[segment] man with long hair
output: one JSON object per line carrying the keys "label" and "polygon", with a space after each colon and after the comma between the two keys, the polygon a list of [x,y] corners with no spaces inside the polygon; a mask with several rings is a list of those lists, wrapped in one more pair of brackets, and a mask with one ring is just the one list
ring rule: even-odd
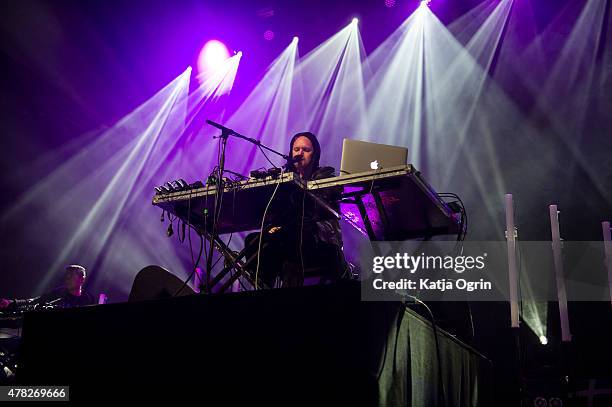
{"label": "man with long hair", "polygon": [[[252,233],[246,237],[245,242],[247,259],[257,252],[259,246],[259,236],[263,235],[262,250],[259,256],[259,268],[254,260],[250,265],[251,272],[259,274],[255,277],[269,287],[281,286],[285,287],[303,285],[305,280],[311,277],[321,283],[338,279],[346,272],[346,263],[342,249],[342,237],[338,219],[324,219],[324,210],[309,199],[303,191],[296,191],[285,204],[286,208],[282,221],[275,225],[265,225],[263,232]],[[297,172],[303,180],[316,180],[335,176],[333,167],[320,166],[321,148],[315,134],[308,132],[302,132],[293,136],[289,144],[289,155],[292,159],[287,166],[287,171]],[[338,210],[336,191],[329,191],[319,196]]]}

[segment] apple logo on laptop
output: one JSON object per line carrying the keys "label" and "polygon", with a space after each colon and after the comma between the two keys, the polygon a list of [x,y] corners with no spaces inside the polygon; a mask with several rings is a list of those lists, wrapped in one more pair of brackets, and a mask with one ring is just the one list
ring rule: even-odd
{"label": "apple logo on laptop", "polygon": [[372,170],[376,170],[379,169],[379,164],[377,160],[375,160],[370,163],[370,167]]}

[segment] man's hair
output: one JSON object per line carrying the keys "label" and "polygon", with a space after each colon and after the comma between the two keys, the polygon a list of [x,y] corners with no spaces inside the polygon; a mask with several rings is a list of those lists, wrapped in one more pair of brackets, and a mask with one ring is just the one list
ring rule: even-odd
{"label": "man's hair", "polygon": [[74,272],[80,274],[84,279],[86,276],[86,270],[83,266],[75,264],[71,265],[69,265],[65,267],[65,271],[68,272]]}

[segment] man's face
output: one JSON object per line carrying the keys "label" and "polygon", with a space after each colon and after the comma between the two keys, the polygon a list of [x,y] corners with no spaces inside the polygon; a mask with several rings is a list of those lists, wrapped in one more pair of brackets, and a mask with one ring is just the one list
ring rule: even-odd
{"label": "man's face", "polygon": [[304,169],[311,164],[314,152],[313,147],[311,142],[308,138],[304,136],[300,136],[294,141],[292,151],[292,157],[302,154],[303,155],[303,159],[295,164],[295,168],[299,171]]}
{"label": "man's face", "polygon": [[68,270],[65,275],[64,277],[64,281],[65,287],[69,290],[74,290],[83,285],[85,280],[83,276],[79,273],[75,271]]}

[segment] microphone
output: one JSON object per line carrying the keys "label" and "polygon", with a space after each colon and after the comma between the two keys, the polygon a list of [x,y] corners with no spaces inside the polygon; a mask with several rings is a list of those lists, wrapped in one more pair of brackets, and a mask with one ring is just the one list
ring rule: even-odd
{"label": "microphone", "polygon": [[304,156],[303,154],[300,154],[289,158],[287,161],[288,164],[293,164],[299,162],[303,160]]}
{"label": "microphone", "polygon": [[304,157],[303,154],[301,154],[291,157],[288,158],[286,163],[285,166],[286,169],[290,169],[293,165],[294,164],[303,160]]}
{"label": "microphone", "polygon": [[293,163],[298,162],[303,160],[304,156],[303,154],[300,154],[290,158],[290,161],[295,162]]}

